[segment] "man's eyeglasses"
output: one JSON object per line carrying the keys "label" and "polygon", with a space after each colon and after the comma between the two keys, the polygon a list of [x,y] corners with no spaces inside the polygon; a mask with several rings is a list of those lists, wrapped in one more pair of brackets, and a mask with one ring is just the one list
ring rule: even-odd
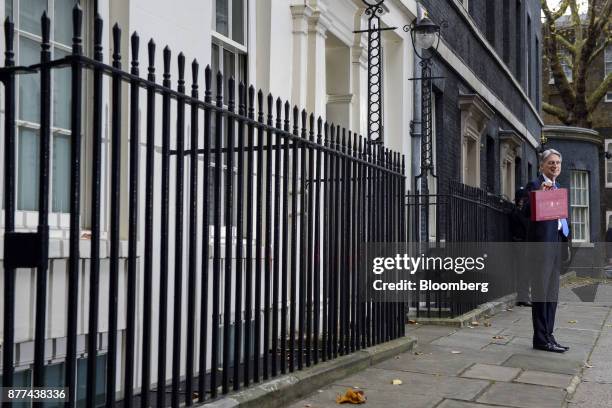
{"label": "man's eyeglasses", "polygon": [[561,161],[548,161],[546,164],[550,166],[555,165],[559,166],[560,164],[561,166]]}

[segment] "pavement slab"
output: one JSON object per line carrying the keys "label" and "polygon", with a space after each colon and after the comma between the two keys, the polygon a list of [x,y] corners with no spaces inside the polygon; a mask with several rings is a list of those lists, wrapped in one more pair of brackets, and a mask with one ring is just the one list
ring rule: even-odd
{"label": "pavement slab", "polygon": [[495,383],[482,394],[476,401],[479,402],[513,407],[528,408],[560,408],[564,401],[566,393],[562,390],[526,384],[510,383]]}
{"label": "pavement slab", "polygon": [[471,402],[461,401],[449,399],[445,399],[441,404],[435,408],[500,408],[500,405],[491,405]]}
{"label": "pavement slab", "polygon": [[495,365],[483,364],[475,364],[463,373],[460,377],[482,379],[496,381],[504,381],[508,382],[513,380],[521,372],[520,368],[507,367]]}
{"label": "pavement slab", "polygon": [[505,366],[512,367],[564,374],[569,374],[573,375],[579,372],[584,363],[581,361],[564,359],[562,354],[557,353],[541,352],[547,354],[539,356],[522,354],[515,354],[502,364]]}
{"label": "pavement slab", "polygon": [[601,384],[589,382],[582,382],[577,388],[576,392],[568,402],[568,408],[595,408],[610,407],[612,404],[612,387],[608,384]]}
{"label": "pavement slab", "polygon": [[532,370],[526,370],[519,375],[514,381],[516,382],[547,386],[559,388],[566,388],[570,383],[573,377],[572,375],[554,373]]}

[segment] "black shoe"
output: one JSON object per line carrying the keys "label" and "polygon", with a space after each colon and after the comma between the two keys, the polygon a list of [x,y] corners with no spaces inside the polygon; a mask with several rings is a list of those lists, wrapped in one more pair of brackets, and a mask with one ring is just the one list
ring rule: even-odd
{"label": "black shoe", "polygon": [[549,338],[550,343],[555,345],[556,346],[565,350],[566,351],[567,351],[571,348],[568,346],[564,346],[558,343],[554,337],[554,336],[551,335]]}
{"label": "black shoe", "polygon": [[529,301],[518,301],[520,302],[516,302],[516,306],[531,307],[532,307],[532,303]]}
{"label": "black shoe", "polygon": [[552,343],[548,343],[544,345],[533,345],[533,348],[539,350],[547,351],[549,352],[564,353],[566,350]]}

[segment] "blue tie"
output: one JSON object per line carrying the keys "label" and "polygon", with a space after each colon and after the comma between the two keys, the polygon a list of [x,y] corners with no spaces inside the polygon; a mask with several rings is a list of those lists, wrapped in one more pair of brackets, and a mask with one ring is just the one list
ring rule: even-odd
{"label": "blue tie", "polygon": [[[564,236],[567,238],[569,237],[569,228],[566,217],[562,219],[560,219],[561,223],[561,230]],[[555,182],[553,189],[558,189],[558,187],[556,183]]]}
{"label": "blue tie", "polygon": [[562,232],[565,237],[568,238],[569,234],[569,229],[567,221],[564,217],[563,219],[561,219]]}

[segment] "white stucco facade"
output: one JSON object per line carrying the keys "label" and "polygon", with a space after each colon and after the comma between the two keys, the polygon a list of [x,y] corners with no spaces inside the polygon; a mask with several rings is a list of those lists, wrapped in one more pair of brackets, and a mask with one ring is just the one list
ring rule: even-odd
{"label": "white stucco facade", "polygon": [[[270,93],[327,120],[365,136],[367,127],[367,46],[365,35],[352,32],[367,27],[361,0],[259,0],[246,2],[245,45],[239,49],[246,52],[246,75],[249,82],[266,94]],[[191,61],[196,58],[200,64],[200,97],[203,93],[204,67],[212,62],[212,44],[225,41],[214,30],[213,1],[187,0],[171,4],[163,0],[99,0],[98,11],[104,20],[104,59],[110,64],[112,52],[111,28],[115,21],[122,27],[122,68],[129,70],[129,35],[136,30],[140,36],[140,76],[146,76],[147,44],[152,37],[156,44],[156,80],[161,83],[163,47],[168,46],[172,51],[172,88],[176,87],[177,68],[176,55],[182,51],[186,58],[186,86],[189,93],[191,85]],[[409,127],[413,112],[413,96],[414,56],[409,36],[400,28],[415,18],[417,4],[413,1],[388,0],[381,19],[384,25],[399,28],[384,33],[384,121],[386,146],[411,158]],[[47,362],[51,364],[63,361],[66,345],[68,229],[69,213],[51,213],[50,218],[51,229],[50,236],[47,311]],[[102,225],[100,291],[99,352],[103,353],[108,347],[109,242],[108,235],[110,176],[110,81],[104,80],[103,140]],[[19,269],[16,282],[15,354],[17,371],[27,370],[33,361],[35,313],[35,270]],[[81,359],[87,355],[85,345],[88,325],[90,252],[88,193],[84,191],[82,205],[82,225],[77,356]],[[128,172],[122,170],[122,188],[121,232],[122,238],[119,283],[118,348],[118,368],[124,359],[127,252],[127,207]],[[142,342],[143,246],[144,229],[142,221],[139,226],[138,266],[136,310],[136,388],[140,383]],[[145,91],[141,95],[141,147],[140,151],[139,220],[144,218],[145,130]],[[128,87],[124,85],[122,109],[122,169],[128,169],[129,100]],[[159,281],[157,267],[153,279],[153,322],[151,344],[152,350],[157,350]],[[18,231],[36,230],[38,215],[32,211],[16,211],[16,227]],[[167,368],[172,362],[173,277],[169,281]],[[161,117],[157,114],[155,174],[160,175]],[[0,144],[4,144],[4,92],[2,88],[0,119]],[[183,272],[183,317],[187,307],[187,275]],[[93,0],[81,1],[87,17],[93,15]],[[89,164],[85,155],[82,182],[88,184],[90,175]],[[3,213],[0,222],[0,256],[4,248],[2,236],[4,222]],[[154,353],[151,376],[155,383],[157,364]],[[85,151],[92,130],[83,131]],[[174,138],[176,113],[174,106],[171,119]],[[117,391],[121,393],[123,378],[117,375]],[[160,190],[156,183],[155,202],[160,203]],[[0,272],[0,294],[4,289],[4,274]],[[185,345],[186,327],[183,323],[181,340]],[[154,253],[159,253],[159,239],[154,240]],[[0,160],[0,180],[4,169],[4,156]],[[184,246],[184,271],[187,264],[187,245]],[[160,208],[156,206],[154,219],[160,219]],[[200,225],[198,248],[202,246],[202,229]],[[175,186],[171,177],[170,193],[173,198]],[[86,22],[84,30],[91,34],[91,25]],[[174,231],[174,220],[171,216],[169,228]],[[91,125],[87,115],[82,126]],[[186,136],[190,133],[187,113]],[[171,239],[170,255],[175,256]],[[185,218],[185,231],[190,226]],[[183,354],[182,371],[186,368]],[[4,307],[0,301],[0,317]],[[5,6],[0,3],[0,15]],[[0,52],[5,52],[3,40]],[[2,188],[0,200],[5,200]],[[209,312],[213,306],[209,297]],[[86,54],[92,48],[86,45]]]}

